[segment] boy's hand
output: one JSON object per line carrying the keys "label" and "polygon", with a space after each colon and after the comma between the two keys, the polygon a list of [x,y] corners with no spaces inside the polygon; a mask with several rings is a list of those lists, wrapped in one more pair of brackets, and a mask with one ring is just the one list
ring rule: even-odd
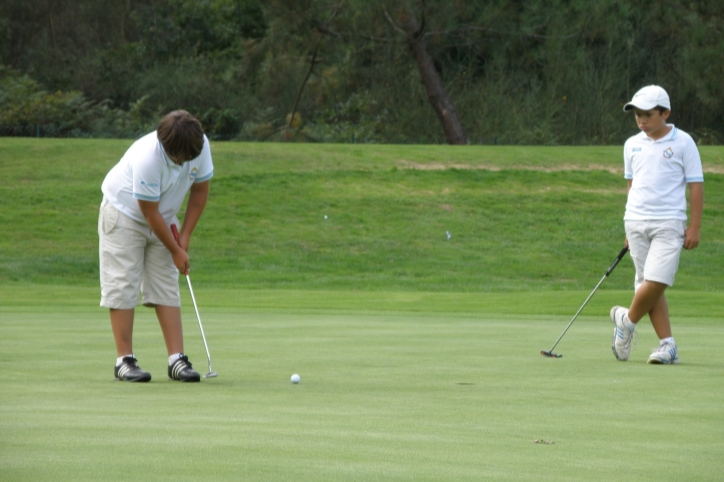
{"label": "boy's hand", "polygon": [[172,257],[175,265],[180,272],[184,274],[188,274],[190,267],[190,262],[189,257],[185,250],[179,249],[172,253]]}
{"label": "boy's hand", "polygon": [[175,264],[177,269],[184,274],[189,274],[189,268],[191,267],[191,263],[189,261],[189,255],[182,249],[180,249],[171,255],[173,258],[173,264]]}
{"label": "boy's hand", "polygon": [[187,236],[185,240],[186,247],[182,243],[182,238],[180,238],[179,233],[175,224],[171,224],[171,229],[174,239],[181,249],[172,252],[174,263],[179,271],[186,275],[187,275],[190,268],[190,261],[187,253],[189,241]]}
{"label": "boy's hand", "polygon": [[149,226],[158,239],[162,242],[172,255],[172,259],[177,269],[187,275],[190,268],[190,264],[189,257],[187,253],[174,238],[174,236],[169,236],[169,228],[165,221],[158,210],[158,202],[138,200],[139,207]]}
{"label": "boy's hand", "polygon": [[694,249],[699,245],[700,239],[700,230],[695,227],[689,226],[685,231],[685,238],[683,247],[688,250]]}

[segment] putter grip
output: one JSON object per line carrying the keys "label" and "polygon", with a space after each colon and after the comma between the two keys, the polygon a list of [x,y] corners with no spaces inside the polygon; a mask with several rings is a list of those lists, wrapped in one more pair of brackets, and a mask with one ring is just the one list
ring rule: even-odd
{"label": "putter grip", "polygon": [[618,255],[617,257],[612,264],[608,269],[606,273],[606,276],[610,275],[610,274],[615,268],[621,260],[625,255],[628,250],[628,246],[625,246]]}

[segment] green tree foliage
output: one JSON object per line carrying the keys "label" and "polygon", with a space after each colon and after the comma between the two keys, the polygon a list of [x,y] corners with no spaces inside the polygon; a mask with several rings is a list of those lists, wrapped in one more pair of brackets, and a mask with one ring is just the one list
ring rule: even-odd
{"label": "green tree foliage", "polygon": [[5,135],[20,136],[98,137],[136,136],[152,128],[152,124],[142,114],[145,97],[132,104],[128,110],[113,108],[108,101],[96,102],[88,99],[79,91],[57,92],[47,92],[34,80],[27,75],[0,67],[0,132]]}
{"label": "green tree foliage", "polygon": [[[619,144],[635,131],[634,122],[620,110],[638,88],[656,82],[671,93],[673,104],[671,121],[693,134],[700,143],[724,143],[724,5],[719,2],[644,2],[640,0],[491,0],[484,2],[437,0],[201,0],[6,0],[0,4],[0,63],[36,82],[33,100],[13,98],[14,106],[38,101],[37,92],[61,92],[79,99],[76,104],[117,119],[122,111],[143,122],[106,122],[103,133],[88,131],[85,135],[110,135],[126,124],[129,130],[116,135],[134,135],[139,125],[152,125],[163,112],[184,107],[200,117],[209,135],[218,139],[299,140],[343,142],[437,143],[446,141],[403,28],[406,15],[414,14],[444,91],[449,97],[470,142],[518,144]],[[55,93],[46,99],[53,116],[67,116],[68,109],[57,109]],[[80,130],[56,130],[58,136]],[[0,133],[13,133],[2,123]]]}

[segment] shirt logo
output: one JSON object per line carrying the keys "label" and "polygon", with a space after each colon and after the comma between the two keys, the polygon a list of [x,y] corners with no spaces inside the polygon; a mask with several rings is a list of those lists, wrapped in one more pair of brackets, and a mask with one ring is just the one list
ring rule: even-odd
{"label": "shirt logo", "polygon": [[195,167],[190,171],[189,175],[189,179],[192,181],[194,181],[197,175],[198,169],[199,168]]}
{"label": "shirt logo", "polygon": [[632,152],[641,152],[642,150],[642,148],[640,147],[636,148],[633,148]]}
{"label": "shirt logo", "polygon": [[672,157],[673,157],[674,153],[671,147],[669,147],[663,152],[664,158],[665,156],[668,160],[669,159]]}

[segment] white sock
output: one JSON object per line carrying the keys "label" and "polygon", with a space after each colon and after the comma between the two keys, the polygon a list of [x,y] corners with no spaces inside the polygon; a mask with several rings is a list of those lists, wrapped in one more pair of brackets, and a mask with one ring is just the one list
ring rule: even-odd
{"label": "white sock", "polygon": [[631,331],[635,330],[636,326],[637,325],[629,320],[628,315],[627,313],[623,318],[623,322],[624,326],[627,330]]}
{"label": "white sock", "polygon": [[664,345],[666,343],[670,343],[675,345],[675,342],[673,337],[669,337],[660,340],[660,345]]}
{"label": "white sock", "polygon": [[184,353],[176,353],[169,356],[168,360],[169,366],[173,365],[183,354]]}
{"label": "white sock", "polygon": [[116,366],[120,366],[123,362],[122,363],[123,358],[128,357],[133,357],[133,356],[132,352],[131,354],[125,355],[117,358],[116,365]]}

